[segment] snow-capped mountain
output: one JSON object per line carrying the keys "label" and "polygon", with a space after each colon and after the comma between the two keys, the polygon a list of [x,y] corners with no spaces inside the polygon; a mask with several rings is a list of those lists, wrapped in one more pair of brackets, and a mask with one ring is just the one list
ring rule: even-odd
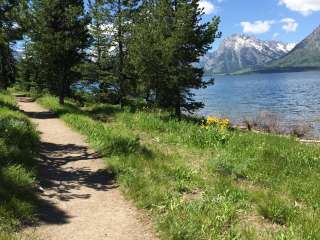
{"label": "snow-capped mountain", "polygon": [[264,64],[266,63],[280,58],[286,54],[294,48],[295,44],[287,44],[277,41],[265,41],[257,39],[253,36],[243,35],[244,34],[239,35],[235,34],[225,39],[216,51],[208,54],[200,59],[200,65],[204,67],[204,69],[207,74],[216,73],[230,73],[234,72],[251,67]]}
{"label": "snow-capped mountain", "polygon": [[264,65],[262,69],[267,70],[274,70],[278,71],[285,70],[297,70],[310,69],[314,68],[320,69],[320,24],[313,32],[302,41],[296,45],[294,49],[280,59]]}

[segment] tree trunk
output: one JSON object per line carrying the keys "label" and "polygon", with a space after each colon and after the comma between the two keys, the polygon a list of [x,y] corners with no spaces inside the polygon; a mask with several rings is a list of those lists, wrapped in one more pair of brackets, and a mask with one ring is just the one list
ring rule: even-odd
{"label": "tree trunk", "polygon": [[118,14],[118,30],[117,32],[119,52],[118,61],[118,70],[119,90],[119,100],[121,108],[123,107],[124,103],[124,94],[125,96],[124,89],[124,81],[123,70],[124,60],[123,45],[123,41],[122,36],[123,35],[122,28],[122,1],[120,0],[118,0],[118,10],[117,8]]}
{"label": "tree trunk", "polygon": [[65,94],[64,83],[61,83],[59,91],[59,104],[63,105],[64,104]]}
{"label": "tree trunk", "polygon": [[181,117],[181,100],[180,91],[178,88],[176,92],[176,96],[175,111],[175,115],[180,121]]}
{"label": "tree trunk", "polygon": [[5,84],[1,81],[3,80],[0,80],[0,90],[5,90],[6,88]]}
{"label": "tree trunk", "polygon": [[[65,74],[63,73],[61,73],[60,77],[59,92],[59,104],[63,105],[64,104],[65,94]],[[61,72],[63,72],[62,70]]]}
{"label": "tree trunk", "polygon": [[64,82],[65,82],[65,92],[67,97],[71,98],[72,97],[71,86],[70,88],[71,84],[69,78],[70,80],[69,76]]}
{"label": "tree trunk", "polygon": [[0,47],[1,56],[0,57],[0,90],[6,90],[8,86],[9,80],[9,73],[8,69],[10,64],[9,58],[9,54],[8,47],[7,48],[6,44],[1,44]]}
{"label": "tree trunk", "polygon": [[61,92],[59,96],[59,103],[60,105],[64,105],[64,99],[65,97],[63,92]]}
{"label": "tree trunk", "polygon": [[181,108],[179,104],[177,104],[175,108],[175,115],[180,121],[181,119]]}

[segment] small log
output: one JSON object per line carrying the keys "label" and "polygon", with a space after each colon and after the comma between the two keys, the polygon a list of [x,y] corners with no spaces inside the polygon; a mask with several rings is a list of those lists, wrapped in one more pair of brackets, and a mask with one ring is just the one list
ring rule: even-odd
{"label": "small log", "polygon": [[314,140],[301,139],[299,140],[301,143],[310,144],[320,144],[320,140]]}

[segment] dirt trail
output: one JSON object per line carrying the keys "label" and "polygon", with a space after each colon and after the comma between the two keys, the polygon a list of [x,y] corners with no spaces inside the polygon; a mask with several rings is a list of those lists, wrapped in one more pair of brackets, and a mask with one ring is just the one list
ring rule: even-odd
{"label": "dirt trail", "polygon": [[35,236],[42,240],[59,240],[63,239],[74,240],[100,240],[104,239],[121,240],[129,240],[156,239],[152,226],[141,213],[128,202],[124,198],[111,177],[104,171],[105,165],[96,153],[88,147],[82,136],[69,128],[51,113],[34,102],[30,102],[27,98],[18,98],[20,109],[26,113],[36,125],[41,134],[41,155],[40,159],[41,167],[41,187],[45,190],[40,194],[41,198],[40,225],[26,229],[25,234]]}

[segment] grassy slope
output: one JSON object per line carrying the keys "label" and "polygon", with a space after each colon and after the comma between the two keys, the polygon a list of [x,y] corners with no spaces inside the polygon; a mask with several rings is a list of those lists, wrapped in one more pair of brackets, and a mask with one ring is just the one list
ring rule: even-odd
{"label": "grassy slope", "polygon": [[270,135],[225,131],[214,128],[206,129],[191,121],[177,121],[168,117],[166,113],[159,112],[120,110],[117,106],[103,105],[92,105],[81,109],[70,102],[63,107],[59,106],[56,98],[44,97],[38,101],[44,106],[60,114],[63,120],[86,136],[89,143],[103,155],[110,170],[116,173],[124,192],[134,200],[139,207],[150,210],[164,239],[320,239],[319,205],[320,201],[320,147],[302,145],[293,139]]}
{"label": "grassy slope", "polygon": [[14,98],[5,92],[0,92],[0,240],[16,239],[14,232],[23,224],[34,220],[33,208],[35,199],[33,187],[35,183],[34,173],[33,169],[35,165],[35,152],[38,140],[38,135],[31,124],[27,117],[18,111]]}

